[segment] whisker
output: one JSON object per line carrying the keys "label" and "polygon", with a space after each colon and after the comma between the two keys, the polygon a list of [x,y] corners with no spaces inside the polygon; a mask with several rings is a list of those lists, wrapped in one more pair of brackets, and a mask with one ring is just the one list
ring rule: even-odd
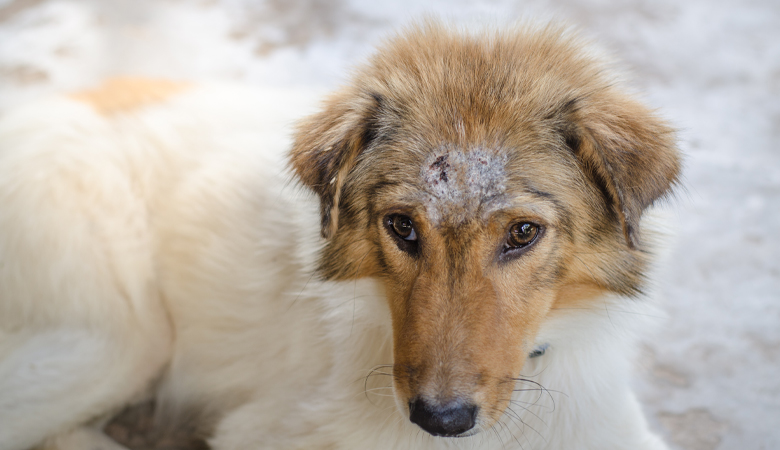
{"label": "whisker", "polygon": [[[511,437],[515,440],[521,449],[523,448],[522,444],[519,441],[515,433],[511,432],[510,427],[510,425],[503,422],[504,417],[502,416],[503,417],[499,420],[502,425],[507,431],[510,436]],[[519,429],[517,422],[510,417],[506,416],[511,420],[512,420],[512,425]],[[522,430],[521,433],[522,435]]]}
{"label": "whisker", "polygon": [[[533,431],[541,438],[546,441],[544,437],[537,429],[526,422],[522,420],[521,416],[516,412],[509,407],[507,409],[517,416],[520,421],[524,427],[528,427]],[[526,411],[530,413],[540,421],[543,425],[549,429],[549,425],[539,416],[535,414],[531,411],[526,409]]]}
{"label": "whisker", "polygon": [[[500,431],[504,431],[508,432],[510,435],[511,437],[512,433],[511,432],[510,434],[506,428],[505,424],[504,424],[499,420],[495,423],[500,426],[499,427]],[[506,444],[501,440],[502,447],[505,448],[506,448]],[[500,436],[500,432],[499,433],[499,438]]]}
{"label": "whisker", "polygon": [[[367,385],[370,377],[377,375],[389,376],[393,377],[394,375],[379,371],[381,369],[395,366],[392,364],[379,364],[381,365],[374,366],[363,379],[364,381],[364,387],[363,391],[366,398],[372,405],[377,406],[369,397],[368,394],[369,390]],[[374,394],[374,395],[382,396],[378,394]]]}
{"label": "whisker", "polygon": [[491,424],[490,431],[492,431],[498,438],[500,443],[500,437],[498,437],[498,434],[495,428],[495,424],[493,424],[492,426]]}
{"label": "whisker", "polygon": [[[510,420],[511,420],[514,425],[520,430],[521,436],[525,437],[525,428],[527,425],[517,413],[509,408],[505,412],[505,417]],[[507,411],[512,413],[508,415]],[[513,432],[513,437],[514,435],[517,440],[516,436],[515,436]]]}
{"label": "whisker", "polygon": [[[531,380],[527,378],[511,378],[512,381],[530,384],[538,387],[534,389],[528,389],[524,388],[514,389],[513,392],[526,392],[539,391],[539,397],[535,400],[533,404],[537,404],[541,399],[542,395],[545,394],[549,397],[553,404],[551,412],[556,410],[556,405],[554,397],[552,394],[554,393],[562,395],[568,398],[567,394],[563,392],[555,390],[551,390],[545,387],[539,383],[535,381]],[[521,402],[518,400],[513,400],[514,401]]]}
{"label": "whisker", "polygon": [[[492,408],[493,411],[497,411],[502,412],[502,418],[505,417],[511,420],[521,432],[521,436],[525,436],[525,427],[529,428],[535,433],[543,440],[547,443],[547,439],[535,428],[523,420],[521,416],[515,411],[509,407],[503,411],[501,411],[496,408]],[[536,417],[546,426],[547,426],[546,422],[537,416]],[[516,440],[516,436],[512,433],[509,433],[515,438]],[[518,420],[522,427],[518,424],[517,424]],[[522,448],[522,444],[518,443]]]}
{"label": "whisker", "polygon": [[[525,411],[532,415],[546,425],[548,425],[544,421],[539,415],[532,411],[527,407],[521,404],[516,400],[509,399],[510,405],[514,405],[521,408]],[[546,407],[542,405],[538,405],[535,403],[528,405],[532,406],[539,406],[541,409]],[[512,407],[508,406],[507,408],[508,410]],[[551,413],[554,409],[550,411]],[[518,413],[512,411],[516,414]],[[519,419],[519,413],[518,416]],[[528,402],[523,402],[526,403]]]}

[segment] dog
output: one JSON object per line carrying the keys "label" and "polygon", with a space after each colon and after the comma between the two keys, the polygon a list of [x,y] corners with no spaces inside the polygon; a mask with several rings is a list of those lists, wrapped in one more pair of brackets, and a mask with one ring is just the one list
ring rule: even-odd
{"label": "dog", "polygon": [[[0,449],[124,449],[100,431],[106,420],[128,405],[153,398],[160,421],[197,420],[214,450],[277,449],[429,449],[448,448],[597,449],[665,450],[663,442],[650,431],[629,384],[632,356],[655,308],[643,293],[657,246],[664,242],[641,217],[678,184],[681,163],[672,128],[623,90],[601,57],[565,26],[519,26],[503,30],[463,31],[433,21],[414,25],[388,40],[348,83],[316,107],[310,93],[126,78],[24,107],[3,116],[0,130]],[[305,113],[291,132],[288,125]]]}

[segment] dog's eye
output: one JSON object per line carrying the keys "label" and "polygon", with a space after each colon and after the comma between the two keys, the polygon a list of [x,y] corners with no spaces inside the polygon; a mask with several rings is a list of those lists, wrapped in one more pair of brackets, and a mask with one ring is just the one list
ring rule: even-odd
{"label": "dog's eye", "polygon": [[387,229],[389,234],[395,238],[395,241],[399,249],[413,256],[419,255],[418,236],[413,222],[410,217],[399,214],[393,214],[385,217],[384,224]]}
{"label": "dog's eye", "polygon": [[400,215],[393,215],[388,218],[388,224],[389,226],[397,236],[406,241],[416,241],[417,237],[412,220],[408,216]]}
{"label": "dog's eye", "polygon": [[539,228],[537,225],[527,222],[519,223],[512,226],[509,231],[509,234],[506,245],[508,249],[522,248],[530,244],[535,240],[539,233]]}

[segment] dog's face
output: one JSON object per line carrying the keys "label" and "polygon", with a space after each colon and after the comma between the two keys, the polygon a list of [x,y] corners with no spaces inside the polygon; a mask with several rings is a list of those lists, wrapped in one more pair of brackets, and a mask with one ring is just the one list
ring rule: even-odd
{"label": "dog's face", "polygon": [[537,333],[550,309],[588,300],[604,290],[632,295],[639,290],[646,259],[637,231],[641,212],[676,181],[679,164],[671,131],[653,115],[618,91],[593,59],[571,38],[561,37],[561,30],[517,31],[481,37],[457,33],[430,24],[392,40],[357,77],[355,83],[332,96],[322,112],[302,122],[291,156],[294,170],[321,197],[322,232],[327,240],[320,264],[321,275],[332,280],[375,276],[386,284],[393,324],[395,396],[411,420],[435,436],[465,436],[490,426],[503,414]]}

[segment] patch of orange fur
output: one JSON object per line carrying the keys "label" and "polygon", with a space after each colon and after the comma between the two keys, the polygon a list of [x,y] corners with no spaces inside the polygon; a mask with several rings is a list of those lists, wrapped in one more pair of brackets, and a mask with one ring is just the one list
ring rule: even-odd
{"label": "patch of orange fur", "polygon": [[188,88],[190,84],[170,80],[124,77],[109,79],[96,88],[79,91],[71,94],[71,98],[88,104],[103,115],[111,115],[134,110],[145,106],[162,102]]}

